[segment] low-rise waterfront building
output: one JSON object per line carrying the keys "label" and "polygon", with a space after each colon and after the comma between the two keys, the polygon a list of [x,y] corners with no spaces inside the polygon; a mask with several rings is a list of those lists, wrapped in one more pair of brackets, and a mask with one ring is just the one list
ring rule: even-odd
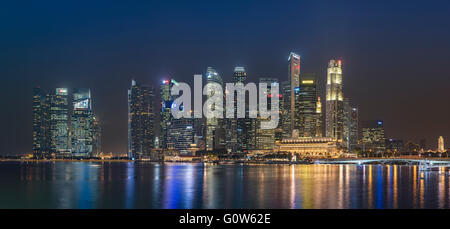
{"label": "low-rise waterfront building", "polygon": [[342,153],[342,150],[340,148],[340,144],[335,138],[325,137],[301,137],[297,138],[291,138],[276,142],[275,150],[279,153],[290,153],[299,155],[300,157],[319,158],[339,157]]}

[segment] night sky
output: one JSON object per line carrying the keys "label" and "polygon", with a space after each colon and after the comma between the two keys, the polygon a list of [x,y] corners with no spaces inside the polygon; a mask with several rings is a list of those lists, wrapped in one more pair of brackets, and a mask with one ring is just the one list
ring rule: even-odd
{"label": "night sky", "polygon": [[191,82],[194,74],[204,73],[209,65],[219,71],[225,81],[230,81],[235,66],[245,66],[251,82],[260,77],[275,77],[287,81],[287,60],[289,52],[294,51],[302,56],[302,73],[316,73],[324,85],[328,59],[342,58],[344,66],[344,95],[351,98],[352,104],[360,108],[360,121],[379,119],[385,120],[386,137],[417,141],[425,137],[429,148],[437,148],[437,136],[442,135],[446,138],[446,148],[450,143],[450,1],[379,1],[319,1],[161,1],[83,1],[18,1],[2,2],[0,8],[0,75],[1,81],[0,154],[12,154],[30,152],[32,148],[32,88],[39,85],[43,88],[68,87],[88,87],[92,90],[94,110],[104,124],[103,145],[105,152],[125,152],[127,141],[127,89],[132,78],[158,88],[161,79],[170,76],[179,81]]}

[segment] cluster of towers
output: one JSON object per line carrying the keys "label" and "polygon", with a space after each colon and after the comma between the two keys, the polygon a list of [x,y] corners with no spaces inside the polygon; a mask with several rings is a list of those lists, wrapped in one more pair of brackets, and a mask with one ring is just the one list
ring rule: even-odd
{"label": "cluster of towers", "polygon": [[[358,109],[351,106],[348,98],[344,98],[343,91],[342,64],[341,60],[330,60],[328,67],[326,90],[326,112],[323,112],[322,100],[318,95],[316,74],[301,74],[301,60],[299,55],[291,53],[288,60],[288,81],[280,81],[276,78],[260,78],[259,83],[278,84],[280,89],[279,107],[280,117],[277,128],[268,130],[259,128],[259,123],[264,120],[260,118],[249,118],[248,102],[245,109],[246,118],[188,118],[174,119],[171,114],[171,109],[177,106],[170,92],[171,87],[178,83],[172,79],[164,79],[160,86],[160,106],[152,102],[155,96],[153,88],[149,86],[145,86],[133,81],[128,93],[128,151],[129,157],[138,158],[143,155],[148,155],[154,149],[176,150],[180,152],[187,152],[194,147],[206,152],[221,153],[243,153],[253,150],[273,150],[276,141],[281,141],[281,139],[302,137],[311,138],[327,136],[337,139],[345,149],[350,150],[358,144]],[[208,67],[203,77],[206,83],[214,82],[224,87],[224,81],[218,72],[212,67]],[[247,83],[247,73],[244,67],[235,67],[232,79],[234,83]],[[159,109],[159,132],[154,124],[157,109]],[[269,107],[271,100],[270,87],[267,92]],[[238,102],[234,101],[235,111]],[[324,120],[323,113],[327,114]],[[206,98],[213,96],[208,94]]]}
{"label": "cluster of towers", "polygon": [[91,157],[101,152],[101,128],[98,121],[94,115],[92,109],[92,102],[90,90],[85,88],[79,88],[73,89],[72,106],[69,106],[69,90],[66,88],[56,88],[54,92],[49,93],[39,87],[35,87],[33,97],[33,153],[36,158],[48,158],[55,157],[59,158],[76,157]]}

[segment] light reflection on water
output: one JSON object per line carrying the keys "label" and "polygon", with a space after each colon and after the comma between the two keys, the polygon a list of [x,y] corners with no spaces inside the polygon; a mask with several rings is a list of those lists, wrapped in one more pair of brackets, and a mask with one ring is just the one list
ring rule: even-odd
{"label": "light reflection on water", "polygon": [[128,163],[48,162],[36,163],[2,162],[0,166],[0,208],[162,208],[305,208],[309,209],[320,208],[449,208],[450,199],[449,172],[442,168],[438,171],[420,172],[417,166],[382,165],[232,165],[174,164]]}

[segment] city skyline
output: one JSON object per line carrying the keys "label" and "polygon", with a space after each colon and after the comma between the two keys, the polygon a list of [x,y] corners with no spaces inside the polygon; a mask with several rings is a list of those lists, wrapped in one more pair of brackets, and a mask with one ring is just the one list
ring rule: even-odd
{"label": "city skyline", "polygon": [[[178,106],[173,102],[176,98],[171,93],[171,87],[180,84],[174,78],[167,78],[160,82],[160,97],[155,99],[153,86],[142,85],[134,80],[131,81],[131,87],[128,91],[128,144],[127,157],[132,159],[145,157],[155,158],[154,149],[169,150],[178,154],[189,155],[198,151],[213,152],[217,154],[246,153],[251,150],[268,150],[273,153],[281,152],[283,145],[294,141],[299,144],[306,141],[313,141],[335,142],[337,149],[341,146],[350,153],[356,150],[362,153],[376,153],[381,155],[387,152],[412,152],[411,142],[402,138],[394,140],[385,133],[384,120],[370,121],[364,120],[364,125],[359,123],[358,108],[351,105],[349,97],[344,98],[344,82],[342,60],[331,59],[328,65],[326,85],[326,97],[327,107],[323,110],[320,99],[317,95],[317,79],[315,74],[308,73],[298,74],[298,80],[281,81],[289,85],[279,91],[281,101],[279,123],[278,127],[271,129],[272,133],[260,130],[256,124],[263,119],[249,117],[237,119],[217,118],[185,118],[177,119],[172,116],[172,109]],[[94,140],[96,135],[101,136],[94,124],[95,119],[92,109],[90,88],[72,88],[73,99],[72,106],[68,106],[69,88],[56,88],[54,94],[47,94],[39,87],[35,87],[33,99],[33,153],[37,158],[46,157],[50,154],[64,156],[91,157],[97,144]],[[217,71],[209,66],[202,78],[206,79],[205,89],[210,82],[221,85],[223,89],[224,82]],[[234,67],[233,83],[254,83],[246,81],[247,73],[244,67]],[[291,52],[288,60],[289,66],[288,71],[296,70],[301,56]],[[441,135],[435,152],[446,152],[444,139]],[[426,139],[421,139],[420,146],[413,149],[424,151],[435,149],[426,145]],[[294,125],[291,130],[291,122],[286,123],[282,121],[291,117],[291,102],[294,102]],[[260,78],[258,82],[278,84],[278,78]],[[154,126],[156,110],[159,110],[160,124],[158,128]],[[271,103],[270,90],[264,93]],[[292,66],[291,57],[296,57],[298,61]],[[199,139],[203,142],[204,148],[199,147]],[[291,99],[291,90],[294,90],[294,100]],[[216,92],[205,95],[207,99]],[[295,152],[292,147],[284,150]],[[280,134],[281,138],[276,137],[277,130]],[[322,117],[322,113],[326,113],[326,118]],[[245,112],[248,117],[248,106]],[[234,107],[236,114],[236,99]],[[60,126],[66,124],[66,129]],[[159,128],[159,134],[154,130]],[[321,122],[325,121],[325,128]],[[196,150],[191,152],[193,146]]]}
{"label": "city skyline", "polygon": [[[294,51],[302,57],[302,72],[316,73],[320,85],[324,85],[327,61],[333,58],[342,59],[344,64],[345,92],[352,100],[352,105],[358,107],[361,120],[384,119],[386,132],[395,139],[410,139],[417,143],[424,137],[429,148],[437,148],[437,137],[443,135],[448,146],[450,124],[446,117],[450,116],[450,108],[444,104],[449,98],[448,92],[450,83],[445,66],[450,48],[447,41],[450,36],[449,31],[441,28],[449,23],[448,16],[444,10],[447,3],[426,4],[412,1],[408,7],[394,2],[387,10],[382,4],[370,3],[370,7],[357,3],[352,5],[345,3],[337,5],[339,15],[326,8],[326,2],[312,3],[290,3],[302,13],[269,3],[255,5],[244,3],[236,9],[236,5],[206,4],[194,3],[191,8],[217,17],[204,22],[199,21],[203,17],[176,13],[183,12],[184,4],[169,10],[168,5],[161,4],[159,13],[152,11],[150,5],[137,12],[132,5],[122,9],[120,4],[108,6],[103,14],[95,14],[100,7],[94,4],[91,9],[74,8],[70,10],[62,5],[54,5],[36,6],[27,9],[25,13],[40,16],[45,12],[49,15],[37,18],[34,24],[26,20],[18,20],[21,15],[3,14],[13,20],[6,28],[6,34],[2,39],[1,72],[5,89],[0,92],[3,98],[14,95],[14,99],[3,99],[2,106],[9,108],[1,114],[2,126],[0,155],[31,152],[32,120],[30,113],[32,105],[32,88],[39,85],[45,88],[91,88],[94,106],[104,124],[104,152],[127,152],[127,129],[126,90],[131,79],[157,87],[161,79],[169,77],[182,81],[189,80],[194,73],[203,73],[207,66],[213,66],[226,81],[230,82],[234,66],[244,66],[251,82],[258,82],[258,78],[266,77],[277,78],[281,81],[287,79],[286,65],[287,53]],[[58,9],[63,9],[71,16],[86,12],[88,19],[95,22],[88,27],[85,20],[71,20],[69,16],[54,22],[51,17],[57,15]],[[161,20],[166,12],[175,17],[166,20],[164,25],[152,26],[150,14]],[[188,28],[184,29],[175,24],[180,18],[188,20]],[[227,17],[224,8],[237,10],[235,19]],[[295,15],[299,15],[294,26],[287,20]],[[318,89],[325,107],[324,87]],[[255,22],[266,17],[274,21],[263,20],[261,25]],[[9,8],[19,8],[14,3],[10,3]],[[426,34],[440,34],[430,39]],[[270,35],[266,40],[254,38]],[[266,34],[266,30],[272,31],[276,35]],[[185,61],[174,61],[174,56]],[[425,88],[424,82],[432,85]],[[176,38],[175,33],[183,34]],[[27,31],[34,31],[31,36]],[[48,28],[41,26],[51,24]]]}

